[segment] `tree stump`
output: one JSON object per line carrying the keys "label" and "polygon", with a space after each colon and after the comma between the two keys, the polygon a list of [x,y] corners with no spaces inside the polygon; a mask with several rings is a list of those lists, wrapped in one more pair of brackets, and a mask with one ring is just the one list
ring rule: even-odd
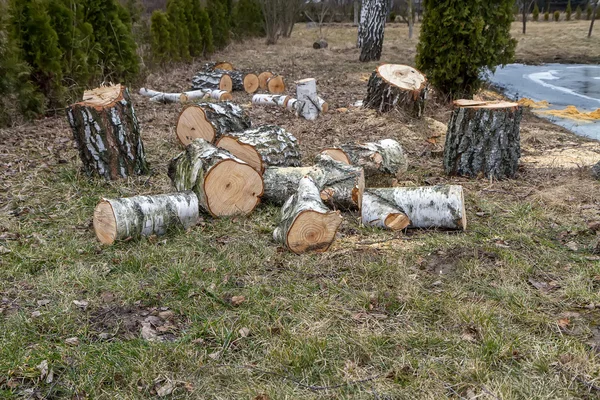
{"label": "tree stump", "polygon": [[386,200],[366,190],[363,195],[361,215],[362,224],[365,226],[369,226],[389,229],[395,231],[404,229],[410,224],[410,220],[405,211],[393,203]]}
{"label": "tree stump", "polygon": [[139,124],[131,103],[128,89],[120,84],[115,86],[101,87],[84,93],[83,101],[69,106],[67,110],[67,117],[73,133],[86,174],[90,176],[95,175],[111,180],[144,174],[148,173],[148,166],[145,158],[144,147],[141,139]]}
{"label": "tree stump", "polygon": [[373,175],[377,173],[391,174],[398,177],[407,171],[408,164],[406,156],[400,144],[396,141],[392,139],[384,139],[379,142],[356,144],[344,144],[337,148],[331,148],[323,150],[321,154],[326,154],[336,160],[346,163],[363,167],[367,176]]}
{"label": "tree stump", "polygon": [[263,193],[263,181],[261,175],[246,163],[227,152],[214,146],[203,139],[196,139],[187,146],[185,150],[171,161],[168,173],[177,191],[193,190],[197,195],[200,208],[214,217],[250,214],[258,204]]}
{"label": "tree stump", "polygon": [[273,233],[274,240],[285,245],[294,253],[299,254],[311,251],[320,252],[326,251],[334,240],[338,228],[342,221],[342,217],[339,211],[331,211],[321,202],[320,192],[312,178],[305,177],[300,180],[295,194],[288,199],[282,208],[281,213],[282,217],[280,223]]}
{"label": "tree stump", "polygon": [[100,242],[107,244],[112,244],[116,241],[153,235],[162,235],[173,229],[187,229],[196,225],[199,217],[199,210],[198,199],[195,193],[191,191],[178,193],[115,199],[103,199],[97,206],[94,212],[93,224],[96,235]]}
{"label": "tree stump", "polygon": [[457,175],[474,177],[481,174],[488,178],[499,179],[514,177],[517,171],[520,155],[520,123],[522,116],[522,108],[518,103],[504,102],[481,102],[469,100],[456,100],[454,104],[454,109],[448,127],[444,152],[444,162],[445,172],[449,175]]}
{"label": "tree stump", "polygon": [[259,83],[259,88],[262,90],[268,90],[268,88],[267,83],[270,78],[273,77],[273,73],[269,72],[270,71],[267,71],[263,72],[258,75]]}
{"label": "tree stump", "polygon": [[268,78],[266,83],[268,91],[272,94],[281,94],[285,92],[285,84],[282,76],[278,75],[273,75],[272,77]]}
{"label": "tree stump", "polygon": [[206,71],[197,73],[192,79],[192,90],[208,89],[213,90],[223,90],[229,92],[231,92],[233,88],[233,83],[232,79],[228,74],[229,71],[221,70],[217,70],[209,72]]}
{"label": "tree stump", "polygon": [[323,39],[319,39],[313,43],[313,48],[316,49],[325,49],[328,47],[328,43],[327,41]]}
{"label": "tree stump", "polygon": [[368,83],[368,92],[363,102],[364,107],[378,110],[380,112],[387,112],[397,109],[401,110],[412,116],[420,118],[423,114],[428,90],[428,85],[425,75],[413,68],[405,65],[391,64],[383,64],[376,69],[372,74]]}
{"label": "tree stump", "polygon": [[[437,228],[466,230],[467,224],[463,191],[462,186],[454,185],[437,185],[439,186],[419,187],[370,188],[365,190],[366,196],[362,198],[370,200],[375,196],[378,201],[384,201],[407,215],[410,221],[410,228]],[[368,207],[367,222],[371,219],[372,205],[363,203],[363,207]]]}
{"label": "tree stump", "polygon": [[218,103],[201,103],[188,106],[180,113],[177,124],[176,131],[177,137],[183,145],[187,145],[197,138],[201,138],[211,143],[213,143],[221,137],[224,133],[241,131],[251,128],[251,123],[250,118],[244,110],[239,106],[230,102],[222,102]]}
{"label": "tree stump", "polygon": [[319,106],[316,81],[314,78],[307,78],[296,82],[297,88],[297,99],[302,105],[298,113],[307,120],[315,120],[318,116],[320,111]]}
{"label": "tree stump", "polygon": [[266,166],[296,167],[301,165],[301,154],[297,139],[293,135],[282,128],[274,125],[264,125],[264,126],[249,129],[242,132],[232,132],[225,134],[216,142],[216,146],[224,149],[240,159],[246,162],[257,171],[262,174]]}
{"label": "tree stump", "polygon": [[386,0],[363,0],[363,8],[361,14],[361,25],[359,29],[359,34],[358,45],[361,49],[361,53],[359,59],[361,62],[365,62],[379,60],[381,56],[384,37],[385,22],[387,14]]}

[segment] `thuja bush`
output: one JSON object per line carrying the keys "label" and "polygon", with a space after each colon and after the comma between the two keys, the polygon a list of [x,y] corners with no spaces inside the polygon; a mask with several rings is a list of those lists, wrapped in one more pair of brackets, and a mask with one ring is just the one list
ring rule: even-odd
{"label": "thuja bush", "polygon": [[540,11],[537,2],[534,5],[533,11],[532,13],[533,21],[536,21],[536,23],[539,19],[539,15]]}
{"label": "thuja bush", "polygon": [[581,20],[582,14],[582,10],[580,6],[578,5],[576,9],[575,16],[576,20]]}
{"label": "thuja bush", "polygon": [[251,37],[264,36],[265,33],[263,23],[263,15],[261,7],[257,0],[239,0],[235,6],[232,20],[233,24],[233,30],[237,39],[243,39],[246,37]]}
{"label": "thuja bush", "polygon": [[571,19],[572,11],[571,0],[569,0],[567,6],[565,13],[566,19],[568,21],[572,20]]}
{"label": "thuja bush", "polygon": [[166,13],[159,10],[157,10],[152,13],[151,20],[151,45],[153,60],[157,63],[164,63],[171,57],[172,47],[170,33],[171,29],[168,18]]}
{"label": "thuja bush", "polygon": [[218,49],[223,49],[229,44],[230,40],[229,32],[230,32],[229,16],[227,14],[227,0],[207,0],[207,10],[211,25],[214,46]]}
{"label": "thuja bush", "polygon": [[544,21],[549,21],[550,15],[548,11],[547,10],[544,14]]}
{"label": "thuja bush", "polygon": [[442,92],[454,98],[471,97],[482,86],[481,76],[485,69],[495,70],[496,66],[509,63],[514,57],[516,41],[510,37],[510,29],[513,16],[513,8],[514,0],[499,0],[492,2],[481,0],[424,0],[426,11],[422,24],[416,59],[417,67],[426,73],[431,83]]}
{"label": "thuja bush", "polygon": [[560,13],[559,11],[555,11],[553,14],[553,17],[554,21],[558,22],[560,19]]}

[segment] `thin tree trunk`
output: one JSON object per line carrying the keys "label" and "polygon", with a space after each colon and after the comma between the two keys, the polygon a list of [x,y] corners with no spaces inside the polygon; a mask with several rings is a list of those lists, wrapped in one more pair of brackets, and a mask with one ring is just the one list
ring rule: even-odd
{"label": "thin tree trunk", "polygon": [[527,15],[527,8],[525,2],[525,0],[523,0],[523,3],[522,8],[523,6],[522,13],[522,22],[523,26],[522,30],[523,34],[526,34]]}
{"label": "thin tree trunk", "polygon": [[414,25],[414,15],[413,4],[413,0],[407,0],[408,2],[408,11],[409,31],[409,39],[413,39]]}
{"label": "thin tree trunk", "polygon": [[359,19],[360,5],[360,1],[358,0],[354,0],[354,16],[353,14],[354,19],[353,26],[358,26],[359,24]]}
{"label": "thin tree trunk", "polygon": [[597,11],[598,3],[599,3],[598,0],[597,0],[595,5],[593,9],[591,20],[590,28],[589,29],[588,38],[590,38],[592,34],[594,23]]}

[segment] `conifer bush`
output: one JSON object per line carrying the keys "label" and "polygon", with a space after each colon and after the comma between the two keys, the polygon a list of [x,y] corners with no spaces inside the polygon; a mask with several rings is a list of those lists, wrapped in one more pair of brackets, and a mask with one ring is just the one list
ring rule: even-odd
{"label": "conifer bush", "polygon": [[555,11],[553,14],[553,17],[554,21],[558,22],[560,19],[560,13],[559,11]]}
{"label": "conifer bush", "polygon": [[198,24],[200,28],[200,33],[202,37],[203,49],[204,54],[209,54],[214,52],[214,42],[210,18],[205,8],[201,8],[198,0],[198,6],[195,13],[197,18]]}
{"label": "conifer bush", "polygon": [[533,11],[532,14],[533,21],[537,22],[539,19],[539,15],[540,11],[537,2],[534,5]]}
{"label": "conifer bush", "polygon": [[164,63],[170,59],[172,52],[172,46],[170,34],[171,30],[170,24],[166,13],[156,9],[152,14],[151,19],[151,46],[153,58],[155,62],[160,64]]}
{"label": "conifer bush", "polygon": [[492,2],[476,0],[464,0],[459,2],[454,0],[424,0],[426,12],[422,24],[420,39],[417,50],[416,67],[426,73],[431,83],[443,93],[455,98],[470,97],[481,87],[481,75],[486,69],[495,70],[496,66],[511,62],[515,54],[516,41],[510,37],[510,30],[513,17],[513,8],[514,0],[499,0]]}
{"label": "conifer bush", "polygon": [[576,9],[575,16],[576,20],[581,20],[582,14],[582,10],[580,6],[578,5]]}
{"label": "conifer bush", "polygon": [[550,15],[548,11],[547,10],[544,14],[544,21],[549,21],[549,17],[550,19],[549,15]]}
{"label": "conifer bush", "polygon": [[186,8],[188,11],[191,7],[191,3],[187,0],[169,0],[167,4],[167,14],[169,22],[171,42],[174,44],[171,47],[172,57],[174,61],[189,61],[191,57],[189,49],[190,45],[189,31],[187,15],[189,14],[189,10],[186,14]]}
{"label": "conifer bush", "polygon": [[566,21],[570,21],[571,19],[572,11],[571,0],[569,0],[567,4],[567,7],[565,13],[566,17]]}
{"label": "conifer bush", "polygon": [[589,1],[586,8],[586,19],[590,21],[593,11],[592,7]]}
{"label": "conifer bush", "polygon": [[229,43],[230,39],[229,32],[230,32],[229,17],[227,14],[227,10],[226,1],[222,0],[207,0],[207,10],[210,21],[214,45],[216,49],[224,49]]}
{"label": "conifer bush", "polygon": [[257,0],[239,0],[235,6],[233,18],[234,32],[237,38],[242,39],[246,37],[255,37],[264,35],[263,16],[261,7]]}

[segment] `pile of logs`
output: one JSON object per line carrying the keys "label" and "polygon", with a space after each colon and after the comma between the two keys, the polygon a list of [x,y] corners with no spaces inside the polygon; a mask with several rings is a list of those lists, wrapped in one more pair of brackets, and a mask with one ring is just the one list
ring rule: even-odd
{"label": "pile of logs", "polygon": [[315,120],[321,113],[325,113],[329,110],[329,106],[327,102],[318,96],[316,81],[314,78],[308,78],[296,82],[297,92],[297,98],[283,95],[277,95],[257,94],[252,97],[252,104],[259,105],[278,106],[294,112],[297,115],[309,120]]}
{"label": "pile of logs", "polygon": [[272,94],[282,94],[285,90],[285,85],[282,76],[274,74],[270,72],[264,72],[259,75],[252,73],[247,73],[234,69],[232,64],[226,62],[206,63],[203,69],[192,78],[192,90],[225,90],[229,92],[234,91],[244,91],[250,94],[255,93],[258,89],[267,90]]}

